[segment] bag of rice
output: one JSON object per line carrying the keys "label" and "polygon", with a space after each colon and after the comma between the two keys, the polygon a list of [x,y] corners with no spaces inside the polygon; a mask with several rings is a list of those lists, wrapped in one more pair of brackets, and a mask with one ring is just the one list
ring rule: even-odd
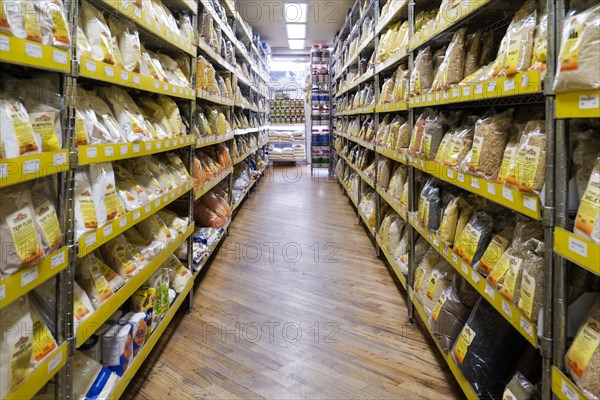
{"label": "bag of rice", "polygon": [[91,358],[82,351],[76,351],[73,360],[73,373],[74,377],[73,392],[75,398],[80,399],[105,399],[109,398],[118,380],[118,376],[100,364],[99,360],[95,360]]}
{"label": "bag of rice", "polygon": [[54,338],[48,325],[53,324],[55,321],[46,321],[37,308],[35,300],[30,299],[30,309],[33,326],[33,361],[37,364],[43,361],[45,357],[58,347],[55,339]]}
{"label": "bag of rice", "polygon": [[472,146],[474,134],[474,129],[473,125],[463,125],[462,127],[457,129],[452,137],[445,153],[443,156],[443,162],[446,166],[454,168],[458,166],[466,157]]}
{"label": "bag of rice", "polygon": [[589,178],[587,187],[584,193],[580,203],[575,221],[574,232],[575,234],[600,245],[600,214],[598,205],[600,204],[600,157],[597,157],[594,168]]}
{"label": "bag of rice", "polygon": [[565,368],[575,383],[582,391],[585,396],[591,399],[596,399],[600,398],[600,381],[598,378],[598,369],[600,365],[600,297],[598,297],[589,311],[583,323],[580,327],[565,357]]}
{"label": "bag of rice", "polygon": [[31,373],[31,365],[33,358],[34,329],[28,296],[23,296],[2,309],[2,338],[0,344],[0,397],[4,398],[12,389]]}
{"label": "bag of rice", "polygon": [[512,130],[512,109],[509,109],[504,112],[480,119],[476,122],[472,148],[472,155],[468,167],[471,172],[488,180],[494,180],[497,176],[502,160],[504,151]]}
{"label": "bag of rice", "polygon": [[480,53],[482,38],[480,31],[467,35],[466,42],[466,46],[464,66],[464,78],[472,74],[478,70],[480,65],[479,62]]}
{"label": "bag of rice", "polygon": [[491,238],[492,231],[494,224],[493,219],[484,211],[480,210],[475,212],[465,227],[455,241],[453,251],[471,265],[475,264],[482,256]]}
{"label": "bag of rice", "polygon": [[577,14],[571,13],[566,16],[564,23],[556,76],[554,84],[554,91],[559,92],[594,89],[600,88],[600,77],[598,73],[598,60],[600,56],[600,5],[596,4],[587,10]]}
{"label": "bag of rice", "polygon": [[0,99],[0,109],[1,133],[0,138],[1,142],[0,151],[0,159],[6,159],[13,158],[29,154],[40,152],[40,146],[36,140],[34,131],[32,126],[25,106],[18,100],[9,95],[4,94]]}
{"label": "bag of rice", "polygon": [[122,278],[128,280],[139,272],[138,266],[136,263],[137,259],[133,254],[124,235],[122,233],[111,240],[104,245],[100,247],[100,252],[106,264]]}
{"label": "bag of rice", "polygon": [[88,1],[81,4],[79,20],[83,25],[83,29],[90,45],[92,50],[92,57],[96,60],[110,64],[115,64],[115,58],[113,48],[111,32],[104,18],[103,13],[94,7]]}

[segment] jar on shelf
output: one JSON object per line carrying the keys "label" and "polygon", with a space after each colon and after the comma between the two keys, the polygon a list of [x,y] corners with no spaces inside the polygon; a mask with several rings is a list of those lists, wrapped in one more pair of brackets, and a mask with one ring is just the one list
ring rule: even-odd
{"label": "jar on shelf", "polygon": [[310,52],[311,58],[312,65],[321,63],[322,56],[321,47],[318,45],[313,45]]}
{"label": "jar on shelf", "polygon": [[325,64],[329,64],[330,56],[330,50],[327,45],[323,45],[322,47],[321,45],[321,63]]}

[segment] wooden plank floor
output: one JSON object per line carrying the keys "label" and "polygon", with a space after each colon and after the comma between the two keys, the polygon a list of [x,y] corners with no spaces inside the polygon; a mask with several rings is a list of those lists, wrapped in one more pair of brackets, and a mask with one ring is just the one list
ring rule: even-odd
{"label": "wooden plank floor", "polygon": [[193,311],[179,313],[123,396],[130,399],[438,399],[462,398],[462,394],[427,333],[408,322],[404,291],[398,288],[385,264],[377,258],[373,247],[336,180],[311,178],[309,167],[291,167],[272,170],[259,183],[234,220],[228,236],[195,293]]}

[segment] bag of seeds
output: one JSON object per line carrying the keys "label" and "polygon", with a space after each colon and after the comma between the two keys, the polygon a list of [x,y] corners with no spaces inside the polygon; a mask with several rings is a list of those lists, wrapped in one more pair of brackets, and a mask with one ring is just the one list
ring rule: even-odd
{"label": "bag of seeds", "polygon": [[436,299],[435,306],[434,304],[429,322],[432,333],[444,352],[448,353],[467,320],[471,310],[461,302],[456,285],[452,284],[441,293]]}
{"label": "bag of seeds", "polygon": [[524,192],[539,194],[544,185],[545,171],[546,145],[545,124],[543,120],[531,120],[525,125],[518,148],[512,160],[509,172],[506,178],[506,183],[514,186]]}
{"label": "bag of seeds", "polygon": [[503,112],[478,120],[475,126],[471,158],[468,167],[471,172],[488,180],[495,180],[502,162],[504,151],[512,130],[512,116],[513,110],[510,109]]}
{"label": "bag of seeds", "polygon": [[494,225],[492,217],[483,210],[480,210],[475,212],[465,227],[455,241],[453,251],[471,265],[475,264],[482,256],[491,239],[492,230]]}

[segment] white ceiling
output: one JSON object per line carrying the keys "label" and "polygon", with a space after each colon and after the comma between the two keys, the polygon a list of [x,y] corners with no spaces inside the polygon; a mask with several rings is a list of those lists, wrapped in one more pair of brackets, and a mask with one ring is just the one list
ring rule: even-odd
{"label": "white ceiling", "polygon": [[[296,54],[303,53],[314,44],[321,44],[332,45],[334,36],[342,26],[348,11],[352,6],[355,0],[236,0],[236,9],[241,15],[253,28],[253,32],[260,35],[271,47],[274,55]],[[288,46],[284,15],[284,3],[308,3],[306,50],[300,51],[289,50]]]}

